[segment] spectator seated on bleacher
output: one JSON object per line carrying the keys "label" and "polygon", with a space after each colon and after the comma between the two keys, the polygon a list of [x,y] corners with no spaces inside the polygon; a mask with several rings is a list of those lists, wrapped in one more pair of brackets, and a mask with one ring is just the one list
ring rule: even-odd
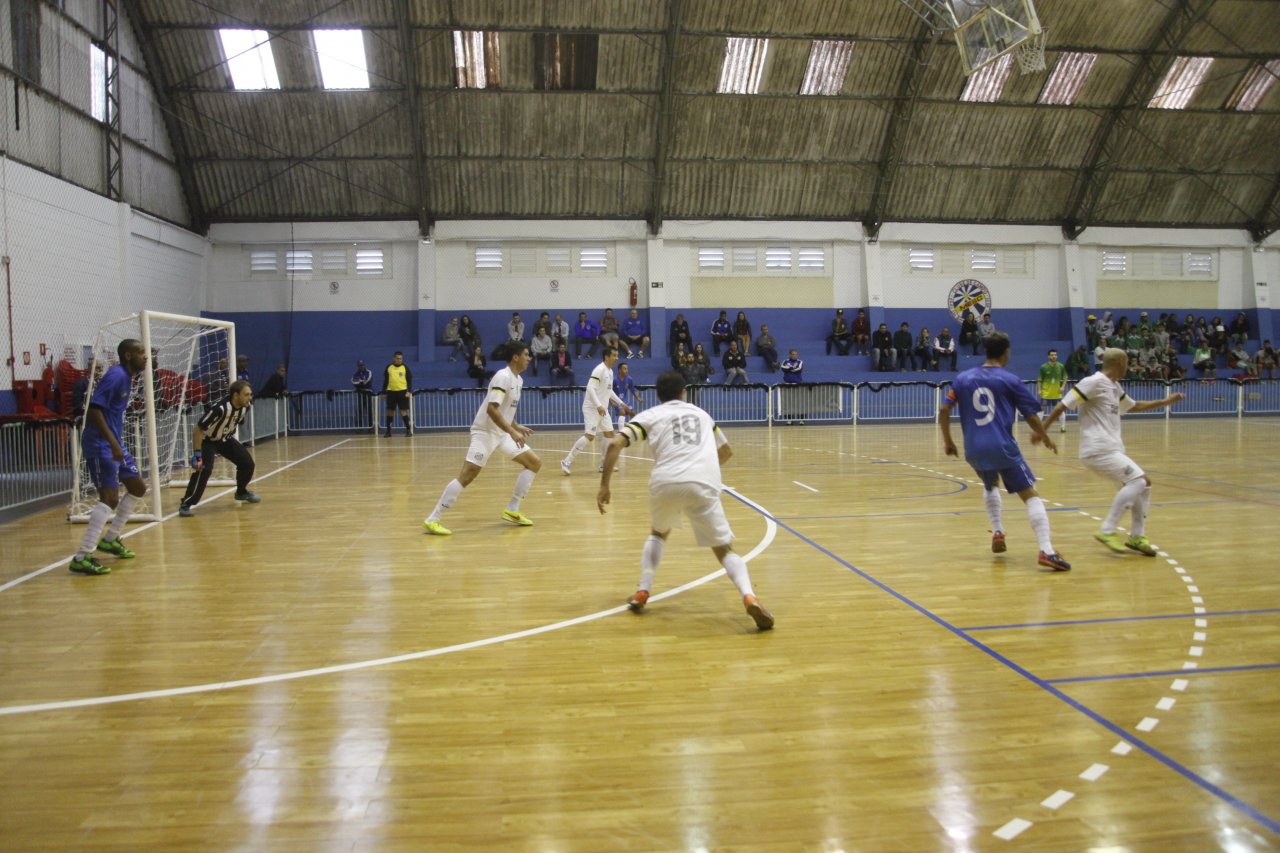
{"label": "spectator seated on bleacher", "polygon": [[550,318],[549,312],[544,311],[540,314],[538,319],[534,324],[532,330],[532,334],[535,338],[540,328],[544,330],[549,338],[554,338],[554,333],[553,324]]}
{"label": "spectator seated on bleacher", "polygon": [[1203,379],[1212,379],[1216,378],[1216,361],[1213,351],[1206,343],[1196,347],[1192,357],[1193,366],[1200,371]]}
{"label": "spectator seated on bleacher", "polygon": [[703,344],[699,342],[695,344],[693,352],[694,361],[698,364],[700,369],[703,373],[703,381],[705,382],[707,378],[716,374],[713,364],[710,357],[706,352]]}
{"label": "spectator seated on bleacher", "polygon": [[1273,348],[1270,340],[1266,340],[1256,353],[1254,360],[1259,372],[1259,375],[1269,379],[1274,379],[1278,358],[1276,350]]}
{"label": "spectator seated on bleacher", "polygon": [[733,325],[733,333],[744,356],[749,355],[750,346],[753,336],[751,325],[746,316],[745,312],[739,311]]}
{"label": "spectator seated on bleacher", "polygon": [[451,362],[456,361],[458,355],[464,352],[464,349],[460,333],[460,326],[458,318],[452,316],[447,323],[442,334],[442,341],[444,345],[452,347],[448,359]]}
{"label": "spectator seated on bleacher", "polygon": [[483,350],[477,346],[473,351],[470,364],[467,370],[467,375],[476,380],[477,387],[485,387],[491,376],[491,372],[487,371],[487,364]]}
{"label": "spectator seated on bleacher", "polygon": [[893,347],[896,352],[896,368],[901,372],[906,372],[909,363],[911,370],[915,371],[915,356],[913,350],[913,339],[907,322],[903,322],[893,336]]}
{"label": "spectator seated on bleacher", "polygon": [[514,341],[525,341],[525,325],[521,319],[519,312],[513,312],[511,319],[507,325],[507,340]]}
{"label": "spectator seated on bleacher", "polygon": [[678,343],[675,348],[670,360],[672,370],[679,371],[684,365],[686,358],[690,353],[686,348],[684,343]]}
{"label": "spectator seated on bleacher", "polygon": [[942,332],[933,340],[933,362],[935,366],[940,368],[944,361],[949,361],[950,370],[954,372],[957,368],[957,354],[956,341],[950,336],[949,327],[943,327]]}
{"label": "spectator seated on bleacher", "polygon": [[838,355],[845,356],[849,355],[853,340],[852,332],[844,315],[843,309],[837,309],[835,317],[831,320],[831,330],[826,339],[826,354],[830,355],[834,347]]}
{"label": "spectator seated on bleacher", "polygon": [[461,318],[459,328],[459,335],[462,345],[462,350],[466,358],[470,359],[474,350],[481,349],[483,345],[480,333],[468,316],[464,314]]}
{"label": "spectator seated on bleacher", "polygon": [[713,323],[710,330],[712,341],[714,354],[719,358],[721,345],[729,343],[733,338],[732,328],[727,317],[727,311],[721,310],[717,319]]}
{"label": "spectator seated on bleacher", "polygon": [[768,324],[762,324],[761,333],[756,340],[757,354],[764,360],[766,368],[772,373],[778,371],[779,365],[776,341],[770,333]]}
{"label": "spectator seated on bleacher", "polygon": [[549,322],[546,327],[541,327],[536,330],[534,337],[530,344],[532,376],[538,376],[538,365],[539,361],[550,363],[553,351],[553,343],[551,338],[548,334]]}
{"label": "spectator seated on bleacher", "polygon": [[737,339],[731,339],[728,345],[728,349],[723,357],[722,364],[725,370],[725,376],[722,384],[726,385],[739,384],[750,384],[746,369],[746,354],[739,349]]}
{"label": "spectator seated on bleacher", "polygon": [[549,360],[552,381],[563,380],[569,385],[575,384],[571,358],[566,343],[560,342]]}
{"label": "spectator seated on bleacher", "polygon": [[1238,313],[1237,317],[1231,322],[1229,330],[1229,335],[1232,342],[1237,343],[1243,347],[1249,338],[1250,334],[1250,326],[1246,315],[1243,311]]}
{"label": "spectator seated on bleacher", "polygon": [[[670,330],[668,342],[668,355],[674,355],[678,346],[683,344],[685,352],[692,352],[693,342],[691,338],[688,324],[682,313],[678,313],[670,325]],[[678,370],[678,365],[672,368]]]}
{"label": "spectator seated on bleacher", "polygon": [[1177,379],[1181,379],[1185,377],[1185,370],[1174,347],[1171,345],[1165,348],[1161,360],[1164,371],[1165,378],[1170,380]]}
{"label": "spectator seated on bleacher", "polygon": [[1239,372],[1240,376],[1247,378],[1256,378],[1258,374],[1257,368],[1248,354],[1243,343],[1236,343],[1228,355],[1228,365]]}
{"label": "spectator seated on bleacher", "polygon": [[637,309],[630,309],[628,318],[622,323],[621,338],[622,347],[626,350],[627,357],[645,358],[645,349],[649,348],[650,340],[644,323],[639,317]]}
{"label": "spectator seated on bleacher", "polygon": [[606,347],[621,348],[620,335],[620,325],[611,308],[606,308],[599,325],[600,332],[599,337],[601,343]]}
{"label": "spectator seated on bleacher", "polygon": [[575,343],[574,358],[581,358],[583,345],[589,345],[588,357],[594,357],[598,351],[599,345],[600,327],[588,318],[586,312],[579,312],[578,321],[574,328]]}
{"label": "spectator seated on bleacher", "polygon": [[893,346],[893,339],[891,334],[888,330],[887,324],[881,322],[871,338],[872,370],[880,372],[893,370],[896,357],[896,352]]}
{"label": "spectator seated on bleacher", "polygon": [[866,310],[859,308],[854,318],[851,329],[853,344],[858,355],[867,355],[870,343],[870,329],[869,320],[866,314]]}
{"label": "spectator seated on bleacher", "polygon": [[918,371],[922,372],[936,368],[936,364],[932,358],[933,340],[927,327],[923,327],[917,337],[913,354],[915,358],[914,365]]}

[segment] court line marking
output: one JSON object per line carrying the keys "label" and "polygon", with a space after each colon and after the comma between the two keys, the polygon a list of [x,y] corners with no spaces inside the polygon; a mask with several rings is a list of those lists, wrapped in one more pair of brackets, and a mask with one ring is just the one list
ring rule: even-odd
{"label": "court line marking", "polygon": [[1156,677],[1163,677],[1171,675],[1196,675],[1280,669],[1280,663],[1265,663],[1259,664],[1196,668],[1193,672],[1188,672],[1184,669],[1111,674],[1107,675],[1066,677],[1045,679],[1045,683],[1054,684],[1122,680]]}
{"label": "court line marking", "polygon": [[[785,523],[780,522],[779,526],[803,542],[944,629],[965,641],[1034,685],[1042,689],[1191,782],[1267,828],[1274,833],[1280,833],[1280,821],[1269,817],[1254,807],[1198,774],[1126,729],[1056,687],[939,616],[816,542]],[[1016,818],[998,830],[997,835],[1007,827],[1026,821]],[[1016,835],[1032,824],[1017,828]]]}
{"label": "court line marking", "polygon": [[796,485],[808,490],[814,493],[818,493],[819,490],[798,481],[791,481]]}
{"label": "court line marking", "polygon": [[964,631],[977,631],[1028,628],[1070,626],[1103,623],[1194,618],[1201,619],[1207,616],[1233,616],[1280,613],[1280,608],[1268,608],[1264,609],[1229,611],[1215,611],[1199,614],[1194,613],[1103,618],[1025,623],[963,627],[958,630]]}
{"label": "court line marking", "polygon": [[[0,585],[0,593],[52,570],[66,565],[74,556],[74,552],[69,556]],[[254,482],[264,480],[317,456],[348,443],[355,439],[345,439],[334,444],[254,478]],[[138,534],[177,516],[176,510],[158,520],[147,522],[140,526],[122,533],[119,538],[123,539]],[[234,492],[234,487],[230,487],[201,500],[202,504],[211,502]]]}
{"label": "court line marking", "polygon": [[[579,625],[630,610],[629,605],[623,605],[550,624],[473,641],[386,657],[250,678],[120,694],[24,705],[0,707],[0,717],[40,712],[80,708],[202,693],[288,681],[365,669],[417,660],[485,647]],[[776,537],[778,526],[766,509],[726,486],[724,491],[756,511],[767,521],[764,538],[742,559],[747,563],[768,548]],[[666,599],[703,585],[726,574],[722,567],[713,572],[651,597],[650,602]]]}

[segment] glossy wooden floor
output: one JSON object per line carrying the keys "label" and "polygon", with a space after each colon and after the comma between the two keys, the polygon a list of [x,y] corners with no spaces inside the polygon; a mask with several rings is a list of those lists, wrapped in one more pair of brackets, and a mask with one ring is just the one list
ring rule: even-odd
{"label": "glossy wooden floor", "polygon": [[[491,464],[446,518],[454,537],[427,538],[418,525],[462,460],[465,436],[293,438],[258,449],[260,506],[241,505],[214,489],[194,517],[134,528],[126,541],[139,555],[103,578],[70,576],[64,564],[82,532],[52,511],[0,528],[5,545],[0,597],[0,848],[7,850],[867,850],[1262,850],[1280,847],[1280,575],[1276,567],[1280,468],[1274,419],[1127,422],[1129,450],[1156,481],[1148,534],[1167,556],[1112,555],[1091,539],[1114,489],[1076,461],[1073,423],[1061,456],[1026,448],[1051,509],[1054,543],[1075,565],[1067,575],[1043,572],[1021,503],[1006,500],[1009,553],[993,556],[980,494],[965,463],[944,457],[932,425],[728,429],[738,455],[726,470],[728,512],[760,596],[778,618],[775,631],[758,634],[723,576],[654,602],[642,617],[617,607],[634,586],[647,519],[647,461],[636,456],[615,479],[614,511],[596,513],[594,459],[581,458],[571,479],[555,464],[575,436],[564,431],[534,435],[546,465],[524,507],[537,526],[516,530],[498,519],[517,472],[508,462]],[[655,592],[703,580],[719,567],[685,529],[672,534]]]}

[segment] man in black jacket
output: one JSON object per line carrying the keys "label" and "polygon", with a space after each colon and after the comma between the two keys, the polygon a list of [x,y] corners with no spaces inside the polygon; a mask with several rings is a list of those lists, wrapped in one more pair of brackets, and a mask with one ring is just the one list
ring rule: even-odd
{"label": "man in black jacket", "polygon": [[881,323],[871,337],[872,351],[872,369],[876,371],[892,370],[896,357],[896,352],[893,346],[893,340],[886,323]]}
{"label": "man in black jacket", "polygon": [[898,331],[893,334],[893,345],[896,351],[896,366],[900,372],[906,372],[910,362],[910,369],[914,371],[915,367],[915,358],[912,347],[913,339],[907,322],[903,322]]}

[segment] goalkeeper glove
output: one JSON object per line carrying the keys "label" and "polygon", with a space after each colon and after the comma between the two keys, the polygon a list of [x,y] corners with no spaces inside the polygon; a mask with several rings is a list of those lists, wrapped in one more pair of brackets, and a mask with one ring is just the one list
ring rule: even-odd
{"label": "goalkeeper glove", "polygon": [[193,454],[191,461],[191,467],[193,471],[197,471],[201,469],[202,465],[202,451],[196,450]]}

